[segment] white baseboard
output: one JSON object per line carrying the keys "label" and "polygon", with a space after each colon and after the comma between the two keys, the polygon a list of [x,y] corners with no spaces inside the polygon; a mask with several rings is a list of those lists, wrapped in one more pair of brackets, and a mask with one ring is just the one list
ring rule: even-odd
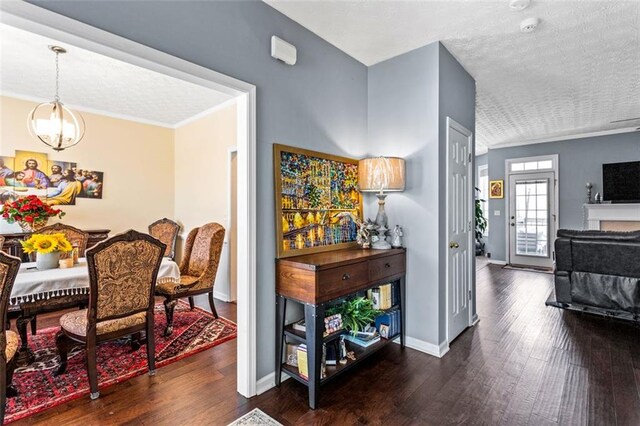
{"label": "white baseboard", "polygon": [[[275,386],[275,371],[268,374],[257,381],[256,386],[256,395],[259,395],[267,391]],[[287,374],[281,372],[281,382],[282,382],[290,378]]]}
{"label": "white baseboard", "polygon": [[213,292],[214,298],[220,300],[224,302],[229,302],[231,301],[228,296],[228,295],[219,291],[214,290]]}
{"label": "white baseboard", "polygon": [[[443,342],[437,345],[418,339],[412,337],[406,336],[405,339],[405,346],[410,348],[436,357],[441,358],[449,351],[449,346],[447,341]],[[395,338],[394,342],[400,344],[399,338]]]}
{"label": "white baseboard", "polygon": [[488,261],[488,263],[498,265],[503,265],[501,266],[507,265],[507,262],[503,260],[498,260],[489,258]]}
{"label": "white baseboard", "polygon": [[478,315],[476,313],[472,318],[472,322],[471,326],[475,326],[480,320]]}

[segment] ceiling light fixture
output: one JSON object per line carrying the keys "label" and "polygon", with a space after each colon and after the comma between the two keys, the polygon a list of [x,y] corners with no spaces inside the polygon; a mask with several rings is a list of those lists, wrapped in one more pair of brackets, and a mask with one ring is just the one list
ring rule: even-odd
{"label": "ceiling light fixture", "polygon": [[59,98],[59,55],[66,53],[66,49],[59,46],[50,45],[49,49],[55,53],[56,73],[56,88],[54,100],[52,102],[39,104],[31,111],[28,117],[28,126],[32,135],[48,146],[57,151],[61,151],[77,144],[83,138],[85,129],[85,124],[81,114],[72,111],[63,105]]}
{"label": "ceiling light fixture", "polygon": [[526,33],[530,33],[534,31],[536,29],[540,22],[538,18],[532,17],[533,18],[528,18],[524,20],[520,23],[520,28],[521,32]]}
{"label": "ceiling light fixture", "polygon": [[509,4],[509,8],[514,11],[521,11],[527,8],[530,4],[530,0],[510,0]]}

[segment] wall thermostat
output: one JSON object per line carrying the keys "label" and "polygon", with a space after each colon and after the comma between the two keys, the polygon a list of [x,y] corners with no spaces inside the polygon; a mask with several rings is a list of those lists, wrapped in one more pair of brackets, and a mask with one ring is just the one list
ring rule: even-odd
{"label": "wall thermostat", "polygon": [[295,65],[297,58],[297,50],[295,46],[283,40],[276,36],[272,36],[271,41],[271,56],[276,59],[280,60],[289,65]]}

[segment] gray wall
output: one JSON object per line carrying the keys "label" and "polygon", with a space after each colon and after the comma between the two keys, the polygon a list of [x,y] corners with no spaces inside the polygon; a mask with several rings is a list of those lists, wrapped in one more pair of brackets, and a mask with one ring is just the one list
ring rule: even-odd
{"label": "gray wall", "polygon": [[[407,249],[407,286],[408,309],[407,330],[408,336],[436,345],[446,340],[445,271],[446,240],[445,217],[446,117],[449,116],[473,132],[475,131],[475,82],[440,43],[434,43],[372,66],[369,70],[369,150],[368,154],[400,156],[406,159],[406,190],[402,193],[391,193],[387,198],[386,209],[391,226],[401,223],[405,232],[405,245]],[[375,196],[367,196],[367,210],[372,216],[376,209]]]}
{"label": "gray wall", "polygon": [[[586,182],[594,183],[593,196],[597,192],[602,192],[602,164],[609,163],[640,160],[640,132],[578,139],[489,150],[489,180],[505,179],[505,159],[558,154],[559,161],[559,228],[583,229],[583,207],[586,200]],[[507,213],[504,199],[490,199],[489,204],[490,233],[487,249],[493,259],[506,260],[505,233],[505,217]],[[499,209],[501,216],[495,216],[494,211]]]}
{"label": "gray wall", "polygon": [[[257,85],[257,124],[258,232],[257,236],[258,338],[258,379],[273,371],[274,357],[275,286],[274,276],[275,241],[272,156],[272,144],[277,142],[350,157],[361,157],[364,153],[367,128],[367,68],[262,2],[197,2],[193,1],[145,2],[103,2],[39,1],[34,3],[56,12],[203,66]],[[298,47],[298,63],[292,67],[270,58],[270,37],[275,34]]]}
{"label": "gray wall", "polygon": [[[439,327],[439,342],[446,341],[446,317],[447,313],[446,300],[446,277],[448,242],[448,238],[446,226],[446,205],[447,195],[446,191],[447,137],[447,129],[446,118],[450,117],[470,131],[475,138],[475,81],[448,51],[442,44],[439,43],[439,137],[439,204],[439,261],[440,289],[439,298],[440,304]],[[475,312],[475,291],[471,291],[474,296],[471,306],[473,315]],[[471,158],[475,158],[475,144],[472,140],[472,147]],[[475,283],[475,268],[472,268],[473,279],[471,284]],[[472,173],[471,179],[473,179],[472,188],[475,184],[475,173]],[[475,250],[472,245],[469,250]]]}
{"label": "gray wall", "polygon": [[[439,142],[438,127],[438,65],[439,43],[434,43],[375,65],[369,68],[368,94],[369,98],[369,122],[368,154],[405,157],[406,165],[406,190],[401,193],[389,193],[385,207],[391,228],[399,223],[404,229],[404,242],[407,249],[407,334],[412,337],[435,344],[440,342],[438,334],[438,307],[439,277],[438,230],[439,224],[438,193]],[[368,194],[366,211],[373,217],[377,209],[375,196]]]}

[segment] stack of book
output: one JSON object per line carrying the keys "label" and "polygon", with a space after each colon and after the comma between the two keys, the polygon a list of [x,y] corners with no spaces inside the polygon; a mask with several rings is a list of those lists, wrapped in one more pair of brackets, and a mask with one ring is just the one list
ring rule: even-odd
{"label": "stack of book", "polygon": [[358,332],[356,333],[352,332],[347,334],[344,338],[348,341],[357,345],[365,348],[370,346],[380,341],[380,335],[376,331],[372,332]]}
{"label": "stack of book", "polygon": [[395,287],[392,283],[388,283],[368,290],[367,295],[369,299],[373,301],[373,308],[383,310],[390,309],[395,303]]}
{"label": "stack of book", "polygon": [[297,355],[298,371],[300,376],[307,380],[308,380],[308,365],[307,352],[307,348],[305,344],[300,344],[297,349]]}
{"label": "stack of book", "polygon": [[377,317],[375,321],[375,325],[381,337],[389,339],[394,337],[400,333],[401,328],[401,317],[399,309],[396,308]]}

